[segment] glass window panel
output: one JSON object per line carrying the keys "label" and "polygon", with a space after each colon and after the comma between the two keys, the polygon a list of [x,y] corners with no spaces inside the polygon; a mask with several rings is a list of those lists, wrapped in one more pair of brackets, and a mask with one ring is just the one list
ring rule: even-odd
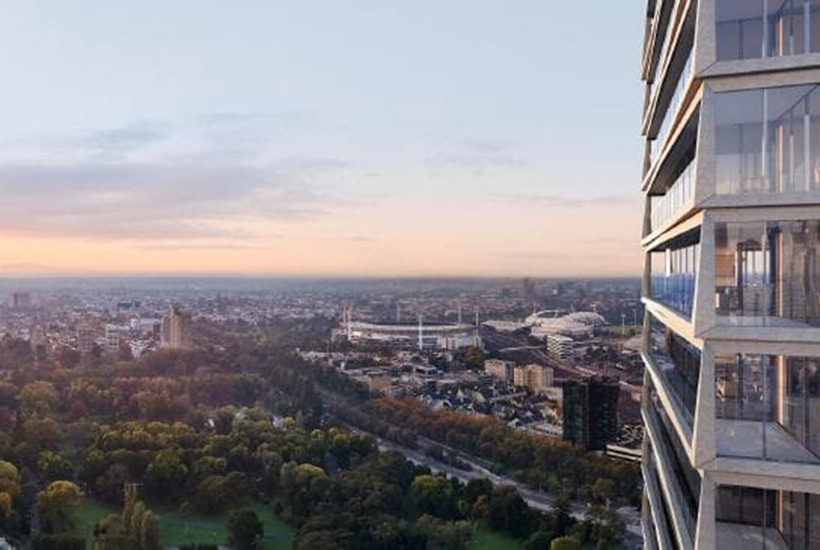
{"label": "glass window panel", "polygon": [[728,60],[758,58],[763,54],[763,35],[764,1],[734,0],[718,0],[717,5],[717,26],[716,30],[718,60]]}
{"label": "glass window panel", "polygon": [[806,52],[805,11],[805,0],[767,0],[767,24],[766,33],[768,40],[767,56],[778,56],[798,54]]}
{"label": "glass window panel", "polygon": [[752,90],[717,94],[715,104],[717,114],[716,141],[716,150],[717,192],[721,194],[731,194],[762,190],[763,184],[762,171],[763,163],[762,159],[763,127],[762,119],[763,109],[763,92],[759,90]]}
{"label": "glass window panel", "polygon": [[715,392],[718,455],[760,459],[771,461],[819,464],[820,460],[815,432],[818,377],[817,360],[810,358],[739,354],[717,357],[715,363]]}
{"label": "glass window panel", "polygon": [[724,485],[719,485],[716,490],[716,518],[718,522],[735,525],[724,540],[739,548],[748,546],[755,548],[770,549],[789,548],[795,550],[815,550],[820,548],[820,496],[808,493],[757,489],[753,488]]}
{"label": "glass window panel", "polygon": [[820,326],[820,263],[817,252],[820,228],[817,221],[805,221],[715,224],[715,303],[720,322],[724,324],[796,327]]}
{"label": "glass window panel", "polygon": [[820,51],[820,2],[816,0],[718,0],[716,4],[716,26],[717,60],[740,60],[793,55]]}
{"label": "glass window panel", "polygon": [[820,52],[820,0],[812,0],[806,4],[809,11],[809,43],[811,52]]}

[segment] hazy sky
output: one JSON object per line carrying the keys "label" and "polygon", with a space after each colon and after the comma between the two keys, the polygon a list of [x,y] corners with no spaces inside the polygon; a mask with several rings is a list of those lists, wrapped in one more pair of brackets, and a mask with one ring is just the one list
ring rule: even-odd
{"label": "hazy sky", "polygon": [[406,275],[637,275],[639,271],[639,112],[642,99],[638,73],[643,23],[641,2],[558,2],[554,0],[218,0],[38,0],[5,0],[0,11],[0,274],[84,272]]}

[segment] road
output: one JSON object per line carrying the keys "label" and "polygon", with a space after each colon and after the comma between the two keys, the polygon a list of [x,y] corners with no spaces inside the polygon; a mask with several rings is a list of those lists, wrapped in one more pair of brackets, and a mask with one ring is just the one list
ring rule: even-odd
{"label": "road", "polygon": [[[419,436],[420,449],[411,449],[383,439],[348,425],[352,432],[370,435],[376,439],[380,450],[398,452],[415,464],[426,466],[433,472],[456,478],[465,483],[473,479],[489,479],[494,485],[506,485],[515,487],[528,505],[538,510],[547,512],[553,510],[554,500],[548,493],[532,489],[506,476],[496,474],[487,468],[487,462],[428,439]],[[629,507],[616,510],[626,527],[623,542],[624,547],[629,550],[637,550],[643,548],[643,543],[639,511]],[[469,471],[458,469],[427,456],[424,451],[432,445],[436,445],[456,455],[473,468]],[[570,508],[570,516],[582,522],[586,517],[586,506],[574,503]]]}

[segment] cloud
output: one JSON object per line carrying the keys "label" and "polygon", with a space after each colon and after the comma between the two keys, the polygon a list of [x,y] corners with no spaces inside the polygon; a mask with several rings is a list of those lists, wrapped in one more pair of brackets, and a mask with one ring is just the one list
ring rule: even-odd
{"label": "cloud", "polygon": [[435,154],[426,158],[425,162],[434,169],[470,169],[477,175],[481,175],[492,169],[517,169],[530,165],[528,160],[513,153],[509,144],[477,138],[469,138],[457,141],[448,148],[448,152]]}
{"label": "cloud", "polygon": [[174,243],[172,244],[140,244],[135,247],[142,250],[159,251],[161,252],[166,251],[172,252],[177,251],[234,251],[257,250],[265,248],[260,245],[237,244],[225,243]]}
{"label": "cloud", "polygon": [[609,205],[628,205],[636,203],[637,199],[626,195],[595,195],[586,197],[544,194],[496,194],[492,196],[501,203],[518,206],[522,205],[560,207],[565,208],[576,208],[592,206]]}
{"label": "cloud", "polygon": [[[346,162],[332,158],[279,155],[269,142],[252,137],[268,124],[267,134],[274,134],[276,117],[214,115],[207,119],[174,125],[143,122],[77,136],[49,136],[8,145],[0,160],[0,232],[33,236],[57,236],[104,240],[146,240],[247,239],[253,236],[247,228],[255,221],[302,221],[326,215],[332,210],[356,201],[311,183],[316,175],[331,181],[351,168]],[[244,140],[232,141],[222,131],[225,126],[255,127],[255,131],[243,134]]]}

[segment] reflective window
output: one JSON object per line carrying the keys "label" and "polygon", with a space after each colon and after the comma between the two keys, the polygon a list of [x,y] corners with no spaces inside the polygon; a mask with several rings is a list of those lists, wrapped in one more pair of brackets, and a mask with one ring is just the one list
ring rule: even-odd
{"label": "reflective window", "polygon": [[718,0],[716,4],[717,11],[716,32],[718,60],[736,60],[775,57],[820,51],[820,2],[816,0]]}
{"label": "reflective window", "polygon": [[806,85],[786,87],[730,92],[716,94],[716,192],[720,194],[759,193],[778,193],[820,190],[820,85]]}
{"label": "reflective window", "polygon": [[719,485],[716,492],[717,548],[736,548],[811,550],[820,548],[820,495],[798,492],[769,490],[747,487]]}
{"label": "reflective window", "polygon": [[657,495],[661,505],[661,509],[656,511],[662,519],[661,520],[666,526],[666,534],[674,549],[679,550],[679,546],[677,538],[672,527],[673,525],[671,512],[665,496],[662,492],[661,487],[663,486],[658,473],[656,463],[654,458],[655,452],[650,443],[648,446],[648,459],[646,462],[648,471],[655,485],[662,494]]}
{"label": "reflective window", "polygon": [[808,463],[820,463],[820,359],[814,358],[738,354],[733,356],[718,356],[715,361],[716,437],[718,455],[785,462]]}
{"label": "reflective window", "polygon": [[676,118],[678,110],[684,97],[684,95],[692,75],[692,69],[693,59],[691,51],[678,78],[671,98],[667,106],[657,137],[657,142],[661,148],[665,143],[672,125],[672,121]]}
{"label": "reflective window", "polygon": [[651,230],[654,231],[660,228],[663,224],[681,212],[686,206],[690,204],[694,196],[694,159],[687,155],[677,176],[664,195],[656,196],[651,196]]}
{"label": "reflective window", "polygon": [[700,475],[691,465],[687,454],[675,429],[658,396],[654,386],[650,384],[650,394],[649,411],[660,431],[660,440],[658,444],[663,446],[664,456],[668,459],[675,491],[680,497],[684,505],[681,510],[690,535],[694,540],[699,506],[700,488]]}
{"label": "reflective window", "polygon": [[651,297],[669,307],[687,316],[691,316],[694,300],[695,285],[698,263],[700,231],[698,230],[672,240],[650,252],[651,288]]}
{"label": "reflective window", "polygon": [[660,321],[650,314],[650,346],[649,353],[656,367],[664,377],[666,383],[678,401],[688,423],[692,427],[695,410],[701,362],[701,354],[699,350],[666,326]]}
{"label": "reflective window", "polygon": [[733,223],[715,223],[715,276],[716,308],[719,323],[738,325],[799,327],[820,326],[820,259],[818,255],[818,242],[820,238],[820,221],[804,221]]}

